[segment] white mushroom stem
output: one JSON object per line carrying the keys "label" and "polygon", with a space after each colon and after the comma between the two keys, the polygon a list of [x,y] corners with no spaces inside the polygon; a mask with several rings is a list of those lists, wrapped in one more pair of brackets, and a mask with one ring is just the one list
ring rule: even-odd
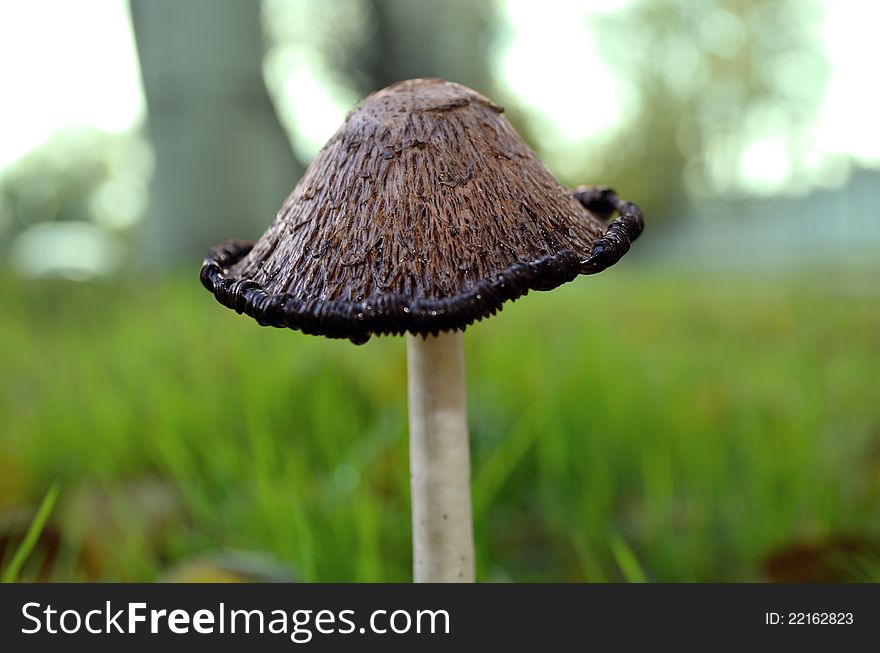
{"label": "white mushroom stem", "polygon": [[411,478],[414,582],[474,582],[474,556],[470,483],[470,460],[466,408],[465,364],[462,332],[454,331],[426,337],[407,335],[409,395],[410,464]]}

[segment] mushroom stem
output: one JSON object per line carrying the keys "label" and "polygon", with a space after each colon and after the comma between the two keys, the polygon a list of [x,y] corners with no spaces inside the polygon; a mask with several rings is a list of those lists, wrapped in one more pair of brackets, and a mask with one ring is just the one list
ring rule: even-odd
{"label": "mushroom stem", "polygon": [[452,331],[424,337],[407,334],[409,393],[409,413],[414,582],[474,582],[474,555],[470,485],[470,457],[466,410],[466,394],[465,363],[462,331]]}

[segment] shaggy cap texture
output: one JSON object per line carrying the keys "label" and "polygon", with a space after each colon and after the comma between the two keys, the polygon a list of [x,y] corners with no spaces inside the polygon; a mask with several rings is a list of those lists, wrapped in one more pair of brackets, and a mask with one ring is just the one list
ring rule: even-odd
{"label": "shaggy cap texture", "polygon": [[[323,148],[278,212],[276,221],[257,242],[231,241],[214,248],[202,266],[201,280],[222,304],[253,317],[260,323],[364,343],[371,334],[429,333],[462,328],[499,310],[504,301],[516,299],[531,290],[549,290],[580,275],[598,272],[620,259],[643,228],[641,211],[606,188],[563,189],[502,115],[503,110],[482,95],[464,86],[436,79],[417,79],[394,84],[365,98]],[[608,226],[604,221],[616,211],[621,216]]]}

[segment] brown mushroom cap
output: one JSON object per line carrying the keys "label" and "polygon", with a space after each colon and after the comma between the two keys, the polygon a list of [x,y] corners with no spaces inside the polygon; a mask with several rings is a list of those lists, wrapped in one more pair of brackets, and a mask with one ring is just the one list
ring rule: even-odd
{"label": "brown mushroom cap", "polygon": [[[253,317],[260,323],[364,343],[371,334],[431,333],[464,328],[531,290],[549,290],[582,274],[596,273],[618,261],[643,228],[641,211],[606,188],[563,189],[502,115],[502,109],[467,87],[437,79],[416,79],[392,85],[365,98],[320,152],[280,210],[274,224],[255,244],[233,240],[212,250],[202,267],[201,280],[222,304]],[[616,211],[621,215],[609,227],[603,221]]]}

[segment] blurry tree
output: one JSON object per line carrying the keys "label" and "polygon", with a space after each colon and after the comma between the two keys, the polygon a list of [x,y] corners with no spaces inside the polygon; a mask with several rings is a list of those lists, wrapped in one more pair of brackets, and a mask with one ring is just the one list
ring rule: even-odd
{"label": "blurry tree", "polygon": [[232,237],[256,238],[271,221],[301,172],[265,87],[262,74],[264,48],[259,3],[234,0],[131,0],[132,16],[149,110],[149,127],[156,158],[150,212],[144,226],[148,261],[191,264],[217,242]]}
{"label": "blurry tree", "polygon": [[696,3],[679,0],[636,0],[623,10],[597,18],[593,32],[606,56],[633,87],[637,95],[637,112],[608,145],[606,178],[621,188],[638,188],[639,199],[653,216],[669,215],[688,195],[698,197],[736,194],[748,190],[749,172],[744,155],[750,145],[763,139],[776,144],[790,163],[789,176],[797,181],[799,152],[804,146],[805,131],[815,116],[825,83],[826,64],[815,33],[817,5],[809,0],[714,0]]}
{"label": "blurry tree", "polygon": [[263,66],[269,88],[296,152],[303,161],[310,160],[337,128],[346,114],[363,96],[392,82],[413,77],[438,76],[470,85],[491,94],[490,52],[496,26],[496,3],[461,0],[335,0],[331,2],[316,0],[263,0],[263,13],[269,49]]}
{"label": "blurry tree", "polygon": [[365,0],[371,9],[374,21],[372,38],[363,42],[360,56],[353,58],[354,68],[352,72],[362,92],[367,93],[397,81],[413,78],[434,76],[449,79],[488,93],[491,76],[488,64],[489,49],[492,43],[492,29],[495,24],[495,3],[466,0],[448,0],[441,2],[402,0]]}
{"label": "blurry tree", "polygon": [[93,215],[91,204],[95,191],[108,180],[113,169],[113,151],[117,150],[121,137],[105,134],[91,128],[58,132],[43,145],[29,152],[4,171],[0,186],[0,204],[4,209],[0,223],[0,237],[11,239],[24,230],[39,223],[67,221],[90,221]]}
{"label": "blurry tree", "polygon": [[139,134],[109,134],[93,127],[69,126],[58,131],[44,143],[26,154],[5,169],[0,177],[0,242],[3,246],[4,261],[11,262],[17,272],[30,276],[57,275],[79,279],[115,272],[122,259],[130,230],[142,217],[147,196],[145,181],[150,175],[151,161],[149,148]]}

